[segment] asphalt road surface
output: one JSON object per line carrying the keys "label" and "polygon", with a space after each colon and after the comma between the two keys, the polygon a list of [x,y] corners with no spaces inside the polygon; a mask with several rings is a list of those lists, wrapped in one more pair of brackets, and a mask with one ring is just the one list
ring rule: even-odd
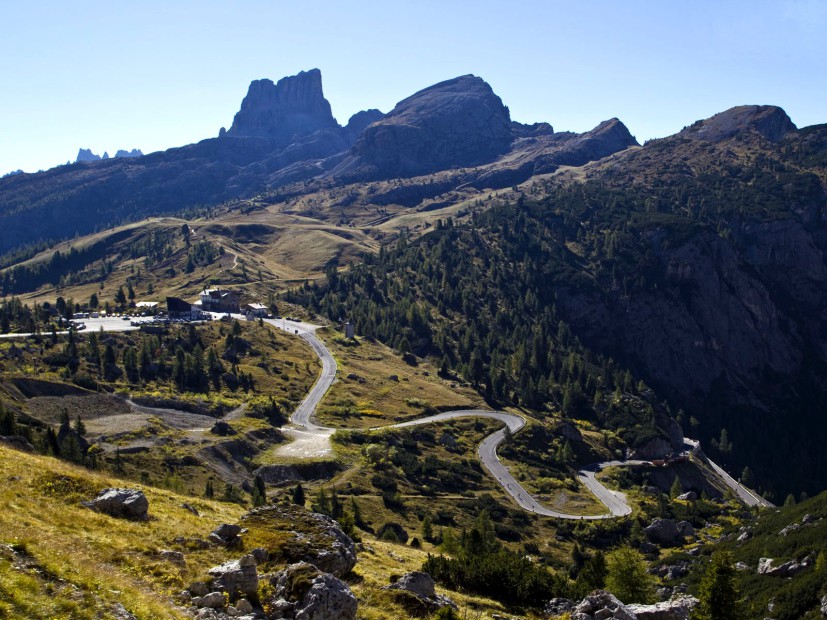
{"label": "asphalt road surface", "polygon": [[[563,519],[581,520],[596,520],[626,516],[632,512],[623,493],[610,490],[594,477],[602,468],[612,466],[636,466],[648,464],[644,461],[611,461],[589,465],[578,471],[577,477],[609,511],[599,515],[576,515],[552,510],[541,505],[511,474],[498,458],[497,449],[505,439],[506,426],[513,435],[525,425],[525,420],[516,414],[478,409],[452,411],[389,426],[391,428],[401,428],[434,423],[466,417],[480,417],[498,420],[504,423],[504,427],[488,436],[479,444],[478,455],[483,465],[520,507],[535,514]],[[311,346],[322,363],[322,372],[308,394],[290,418],[291,425],[283,429],[294,441],[277,449],[277,454],[297,458],[319,458],[333,453],[329,437],[338,429],[322,426],[312,421],[312,416],[324,396],[336,379],[337,365],[331,353],[315,335],[318,326],[304,322],[284,319],[263,319],[266,323],[302,338]],[[730,489],[748,506],[773,507],[771,503],[739,483],[713,461],[707,461]],[[140,328],[118,317],[82,319],[87,331],[132,331]],[[688,447],[694,451],[698,449],[698,442],[685,438]],[[33,334],[2,334],[4,338],[25,337]],[[239,320],[245,320],[244,314],[231,316]],[[221,318],[224,314],[215,314],[215,318]]]}

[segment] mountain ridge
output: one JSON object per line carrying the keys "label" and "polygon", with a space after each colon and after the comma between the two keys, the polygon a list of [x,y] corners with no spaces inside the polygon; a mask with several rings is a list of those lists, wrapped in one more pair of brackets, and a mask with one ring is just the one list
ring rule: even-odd
{"label": "mountain ridge", "polygon": [[[0,179],[0,224],[6,232],[0,240],[0,253],[34,242],[60,239],[152,215],[164,215],[245,198],[288,184],[319,178],[341,183],[433,173],[447,169],[481,165],[490,167],[457,182],[498,187],[521,181],[533,174],[537,165],[526,164],[516,173],[503,159],[504,174],[492,173],[491,167],[522,139],[554,139],[552,125],[525,126],[512,124],[507,107],[480,77],[462,76],[428,87],[403,100],[387,116],[374,109],[354,115],[344,128],[337,123],[323,94],[320,71],[315,69],[279,81],[259,80],[252,82],[230,129],[221,131],[218,137],[132,159],[119,158],[58,167],[44,172]],[[573,160],[575,166],[626,145],[621,144],[592,152],[585,146]],[[42,223],[37,229],[24,225],[33,217]],[[531,152],[519,156],[532,159]]]}

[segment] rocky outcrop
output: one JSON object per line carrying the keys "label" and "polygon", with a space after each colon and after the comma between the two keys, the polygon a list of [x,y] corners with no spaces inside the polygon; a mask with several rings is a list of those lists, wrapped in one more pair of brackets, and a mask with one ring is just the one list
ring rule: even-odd
{"label": "rocky outcrop", "polygon": [[76,162],[98,161],[101,160],[100,155],[95,154],[89,149],[79,148],[78,154],[76,158]]}
{"label": "rocky outcrop", "polygon": [[542,122],[530,124],[525,124],[514,121],[511,124],[512,131],[515,137],[524,138],[534,138],[542,136],[550,136],[555,133],[552,125],[546,122]]}
{"label": "rocky outcrop", "polygon": [[783,563],[777,566],[774,565],[775,560],[771,558],[760,558],[756,573],[761,575],[765,575],[781,577],[791,577],[798,574],[807,568],[812,564],[812,559],[809,556],[800,562],[796,560],[791,560]]}
{"label": "rocky outcrop", "polygon": [[0,445],[21,451],[28,452],[34,452],[35,450],[34,446],[24,437],[16,435],[12,435],[8,436],[0,436]]}
{"label": "rocky outcrop", "polygon": [[147,499],[143,492],[135,489],[113,488],[108,488],[102,490],[94,500],[85,503],[86,506],[111,516],[137,520],[147,520],[149,504]]}
{"label": "rocky outcrop", "polygon": [[690,565],[687,561],[681,561],[671,565],[662,565],[651,571],[654,574],[663,579],[670,580],[676,580],[684,577],[689,573]]}
{"label": "rocky outcrop", "polygon": [[693,609],[698,605],[699,600],[693,596],[683,595],[679,595],[669,600],[650,605],[634,604],[627,605],[628,610],[639,620],[689,620]]}
{"label": "rocky outcrop", "polygon": [[647,539],[653,543],[664,546],[674,546],[683,542],[683,537],[680,532],[675,521],[671,519],[655,519],[644,531]]}
{"label": "rocky outcrop", "polygon": [[267,485],[279,485],[290,482],[301,482],[313,480],[325,480],[329,479],[340,470],[340,466],[335,462],[323,461],[321,462],[297,463],[289,465],[265,465],[253,471],[253,475],[260,477]]}
{"label": "rocky outcrop", "polygon": [[750,135],[758,135],[771,142],[777,142],[781,140],[788,134],[795,131],[796,127],[783,109],[776,106],[747,105],[734,107],[705,120],[696,123],[682,131],[679,135],[711,142],[718,142],[735,137],[742,137]]}
{"label": "rocky outcrop", "polygon": [[221,592],[226,592],[232,601],[243,595],[257,597],[259,580],[256,567],[256,561],[253,555],[249,554],[237,559],[212,568],[208,571],[213,580],[213,588]]}
{"label": "rocky outcrop", "polygon": [[678,495],[676,499],[683,501],[696,501],[698,497],[696,491],[688,491],[688,492]]}
{"label": "rocky outcrop", "polygon": [[341,529],[336,521],[325,515],[309,512],[303,508],[293,505],[271,505],[252,510],[242,518],[242,522],[248,521],[252,524],[273,528],[275,523],[289,524],[293,539],[278,548],[268,549],[271,555],[277,555],[289,562],[306,562],[312,564],[322,571],[338,576],[344,576],[352,570],[357,560],[356,545]]}
{"label": "rocky outcrop", "polygon": [[[86,149],[80,148],[75,161],[78,162],[101,161],[110,159],[109,154],[105,151],[103,157],[92,152],[91,149]],[[139,157],[143,155],[142,151],[138,149],[127,150],[119,149],[114,156],[116,158],[124,158]]]}
{"label": "rocky outcrop", "polygon": [[350,142],[355,142],[358,137],[367,127],[383,118],[385,114],[376,108],[358,112],[351,116],[344,130]]}
{"label": "rocky outcrop", "polygon": [[267,605],[270,610],[270,618],[301,620],[355,620],[357,610],[357,601],[347,584],[330,574],[320,571],[313,565],[303,562],[290,565],[271,579],[271,584],[274,589],[274,595]]}
{"label": "rocky outcrop", "polygon": [[545,607],[545,614],[551,618],[569,614],[572,620],[688,620],[692,611],[699,601],[695,597],[684,595],[679,595],[667,601],[650,605],[638,604],[625,605],[611,593],[601,590],[593,592],[579,603],[565,599],[552,599]]}
{"label": "rocky outcrop", "polygon": [[636,618],[621,601],[612,594],[605,591],[599,590],[591,593],[572,609],[571,616],[573,620],[606,620],[610,619],[625,620],[636,620]]}
{"label": "rocky outcrop", "polygon": [[353,147],[353,158],[343,167],[333,172],[334,176],[358,174],[385,177],[418,175],[454,167],[471,166],[487,162],[507,151],[513,139],[509,111],[487,83],[475,76],[466,75],[431,86],[398,103],[394,109],[383,118],[366,128]]}
{"label": "rocky outcrop", "polygon": [[560,165],[580,166],[590,161],[594,161],[623,150],[629,147],[638,145],[637,141],[624,124],[616,117],[601,123],[593,129],[578,136],[567,142],[555,157],[555,164]]}
{"label": "rocky outcrop", "polygon": [[432,613],[442,607],[448,606],[456,608],[456,604],[449,598],[436,593],[434,580],[429,574],[418,571],[405,574],[392,584],[381,589],[399,593],[407,599],[401,604],[411,611],[417,611],[421,613]]}
{"label": "rocky outcrop", "polygon": [[242,530],[240,526],[233,524],[221,524],[209,534],[208,540],[216,544],[230,548],[234,548],[241,545],[241,540],[239,536]]}
{"label": "rocky outcrop", "polygon": [[298,136],[307,135],[323,129],[338,129],[339,125],[333,117],[329,102],[323,97],[321,73],[317,68],[280,80],[275,84],[269,79],[256,80],[252,82],[231,127],[225,134],[229,137],[255,137],[271,139],[282,145],[287,145]]}
{"label": "rocky outcrop", "polygon": [[143,156],[142,150],[136,149],[132,149],[128,151],[127,150],[119,149],[115,154],[114,158],[133,157],[138,157]]}

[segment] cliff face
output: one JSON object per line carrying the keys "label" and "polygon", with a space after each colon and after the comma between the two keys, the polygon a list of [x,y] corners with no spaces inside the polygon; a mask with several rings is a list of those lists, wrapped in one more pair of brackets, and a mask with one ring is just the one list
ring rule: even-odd
{"label": "cliff face", "polygon": [[279,80],[275,85],[270,79],[257,80],[252,82],[230,129],[225,134],[229,136],[240,137],[258,137],[271,139],[281,144],[287,144],[296,138],[326,129],[337,130],[339,126],[332,114],[329,102],[324,97],[322,89],[321,74],[318,68]]}
{"label": "cliff face", "polygon": [[478,77],[467,75],[443,82],[423,90],[398,103],[394,109],[382,119],[369,126],[355,144],[353,151],[358,160],[353,167],[365,166],[373,168],[381,176],[411,176],[457,166],[469,166],[484,163],[507,151],[513,139],[509,111],[487,83]]}

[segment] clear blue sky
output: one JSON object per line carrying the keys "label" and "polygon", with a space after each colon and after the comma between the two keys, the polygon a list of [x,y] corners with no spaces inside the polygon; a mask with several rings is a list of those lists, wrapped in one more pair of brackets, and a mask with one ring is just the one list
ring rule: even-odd
{"label": "clear blue sky", "polygon": [[693,121],[742,103],[782,105],[799,127],[827,121],[827,0],[679,0],[485,1],[325,1],[309,2],[251,1],[31,2],[7,0],[0,7],[0,174],[19,168],[32,172],[74,159],[80,146],[97,151],[138,148],[147,153],[215,136],[221,126],[229,127],[251,80],[266,77],[275,80],[315,66],[321,69],[326,96],[341,124],[358,110],[375,107],[388,112],[397,101],[437,81],[472,72],[486,79],[520,122],[550,121],[557,130],[583,131],[617,115],[641,141],[674,133]]}

